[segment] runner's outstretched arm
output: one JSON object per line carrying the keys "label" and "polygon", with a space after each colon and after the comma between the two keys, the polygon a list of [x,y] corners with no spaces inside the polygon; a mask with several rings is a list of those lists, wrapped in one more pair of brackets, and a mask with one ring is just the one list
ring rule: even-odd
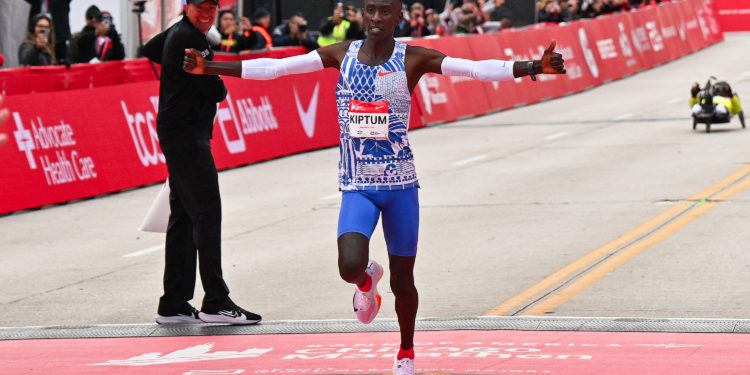
{"label": "runner's outstretched arm", "polygon": [[418,66],[414,69],[418,74],[416,81],[425,73],[431,73],[455,76],[464,76],[473,78],[483,81],[500,81],[529,75],[544,74],[566,74],[564,60],[561,54],[554,52],[556,42],[554,39],[544,52],[541,60],[526,61],[481,60],[477,61],[450,57],[438,51],[419,47],[409,47],[417,49],[413,55],[418,58],[412,61]]}
{"label": "runner's outstretched arm", "polygon": [[348,43],[338,43],[306,54],[279,59],[269,58],[263,58],[226,62],[206,61],[196,49],[186,49],[186,54],[184,59],[183,68],[186,72],[196,74],[225,75],[247,79],[268,80],[291,74],[300,74],[314,72],[329,67],[338,68],[340,60],[348,47]]}

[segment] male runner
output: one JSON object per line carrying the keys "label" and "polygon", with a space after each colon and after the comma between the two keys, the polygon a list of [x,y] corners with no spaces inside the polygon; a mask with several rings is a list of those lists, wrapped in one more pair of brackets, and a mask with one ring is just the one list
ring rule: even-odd
{"label": "male runner", "polygon": [[364,323],[372,322],[379,310],[381,299],[376,287],[383,274],[383,268],[372,260],[368,262],[369,239],[382,212],[383,227],[389,255],[390,285],[395,297],[395,306],[401,333],[401,345],[393,366],[396,375],[414,375],[413,337],[418,300],[413,274],[417,246],[419,211],[417,191],[418,183],[407,133],[412,92],[422,75],[430,73],[472,77],[484,81],[504,80],[543,73],[565,74],[563,56],[554,52],[555,42],[551,43],[540,60],[515,62],[495,60],[474,61],[448,57],[439,51],[408,45],[394,40],[393,32],[403,16],[401,0],[364,0],[363,21],[367,36],[365,40],[337,43],[303,55],[280,59],[257,59],[238,62],[214,62],[203,60],[197,51],[187,49],[184,64],[185,71],[196,74],[219,74],[252,79],[272,79],[283,75],[305,73],[334,67],[341,72],[336,92],[340,131],[339,188],[343,191],[338,227],[339,272],[343,280],[356,285],[353,303],[357,318]]}

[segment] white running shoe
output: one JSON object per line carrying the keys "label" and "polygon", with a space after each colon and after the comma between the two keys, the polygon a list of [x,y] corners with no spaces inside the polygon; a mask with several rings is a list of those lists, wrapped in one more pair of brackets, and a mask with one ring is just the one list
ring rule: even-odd
{"label": "white running shoe", "polygon": [[377,290],[377,284],[382,277],[384,272],[383,268],[378,263],[371,259],[365,271],[371,278],[371,286],[369,291],[365,292],[361,291],[359,287],[355,286],[355,293],[353,299],[353,304],[354,310],[359,321],[365,324],[369,324],[376,316],[380,308],[382,300],[380,295]]}
{"label": "white running shoe", "polygon": [[404,358],[400,360],[396,359],[393,366],[393,375],[415,375],[414,368],[414,359]]}

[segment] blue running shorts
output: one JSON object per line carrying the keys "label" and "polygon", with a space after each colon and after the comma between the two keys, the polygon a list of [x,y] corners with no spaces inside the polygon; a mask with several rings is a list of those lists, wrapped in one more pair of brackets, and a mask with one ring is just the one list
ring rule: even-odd
{"label": "blue running shorts", "polygon": [[419,214],[418,188],[411,188],[403,190],[361,190],[343,191],[338,226],[338,237],[345,233],[354,232],[363,234],[369,239],[374,231],[381,213],[383,217],[383,230],[388,252],[393,255],[407,257],[416,256],[418,240]]}

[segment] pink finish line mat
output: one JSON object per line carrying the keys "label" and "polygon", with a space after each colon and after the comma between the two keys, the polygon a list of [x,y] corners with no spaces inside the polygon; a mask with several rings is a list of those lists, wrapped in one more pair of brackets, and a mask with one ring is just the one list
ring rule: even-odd
{"label": "pink finish line mat", "polygon": [[[398,344],[398,333],[392,332],[150,337],[14,340],[0,341],[0,372],[5,375],[26,374],[113,374],[150,374],[209,375],[232,374],[358,374],[389,373]],[[559,331],[458,330],[454,331],[417,331],[416,336],[416,373],[467,374],[632,375],[727,375],[750,374],[750,335],[718,333],[595,332]]]}

